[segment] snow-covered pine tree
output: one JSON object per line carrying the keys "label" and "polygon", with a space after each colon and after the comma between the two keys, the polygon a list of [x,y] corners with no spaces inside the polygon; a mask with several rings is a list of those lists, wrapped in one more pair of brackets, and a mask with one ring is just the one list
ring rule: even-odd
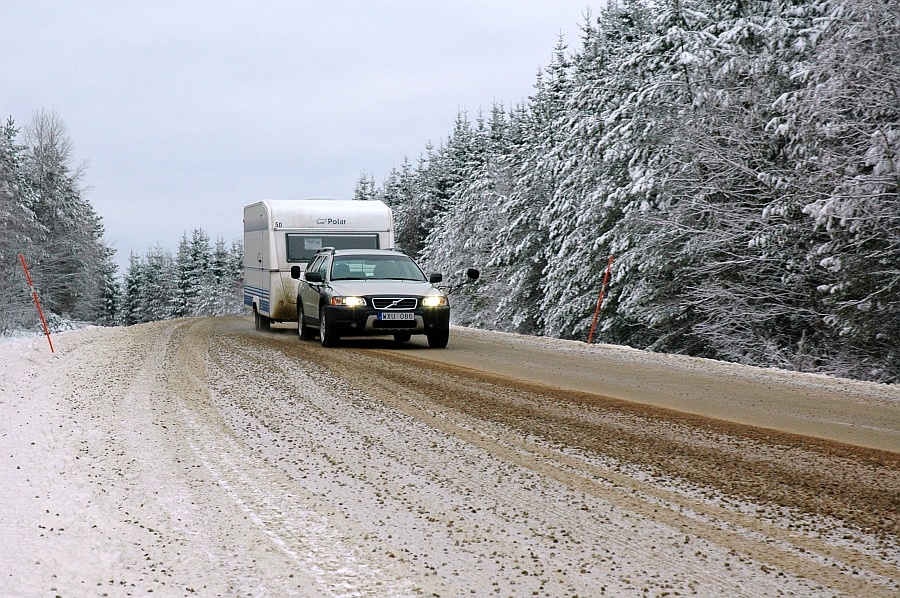
{"label": "snow-covered pine tree", "polygon": [[828,4],[828,13],[816,23],[815,53],[810,60],[792,62],[790,76],[804,85],[779,100],[792,117],[777,124],[785,130],[790,154],[803,175],[794,204],[801,205],[819,234],[808,254],[808,262],[819,270],[818,300],[823,304],[824,320],[831,334],[829,346],[823,348],[829,371],[886,382],[900,382],[900,96],[900,4],[894,0],[847,0]]}
{"label": "snow-covered pine tree", "polygon": [[[540,305],[543,295],[543,275],[547,258],[547,232],[542,223],[542,213],[550,195],[549,174],[536,166],[536,148],[542,144],[544,132],[541,119],[536,117],[523,103],[512,108],[505,134],[504,151],[492,164],[498,223],[491,261],[486,264],[482,285],[484,294],[493,292],[498,299],[494,319],[498,329],[527,334],[543,334],[543,329]],[[543,77],[539,72],[536,88],[540,89]]]}
{"label": "snow-covered pine tree", "polygon": [[[611,3],[599,13],[596,28],[588,22],[583,26],[582,50],[570,59],[567,92],[557,101],[555,132],[559,142],[540,153],[554,157],[552,192],[543,217],[549,243],[543,306],[546,335],[587,339],[608,255],[626,248],[617,245],[613,230],[635,200],[632,193],[632,174],[640,171],[642,152],[647,150],[643,137],[655,130],[645,117],[636,95],[645,83],[628,62],[646,41],[649,18],[645,9],[636,1],[622,4]],[[629,233],[627,229],[619,234],[626,239]]]}
{"label": "snow-covered pine tree", "polygon": [[115,282],[115,267],[112,261],[112,250],[102,242],[103,229],[101,221],[83,195],[78,179],[83,167],[73,167],[71,142],[62,121],[54,112],[38,111],[24,132],[24,143],[18,143],[19,130],[10,118],[0,132],[0,276],[4,288],[10,289],[0,329],[31,327],[37,320],[27,302],[17,257],[20,252],[27,257],[33,279],[51,323],[58,317],[106,324],[114,320],[114,305],[109,301]]}
{"label": "snow-covered pine tree", "polygon": [[423,240],[420,236],[419,222],[422,216],[423,209],[418,200],[416,174],[408,159],[405,157],[400,169],[393,168],[380,189],[376,191],[374,197],[385,202],[393,211],[395,231],[395,243],[397,248],[416,258],[421,247]]}
{"label": "snow-covered pine tree", "polygon": [[5,292],[4,304],[0,310],[0,335],[19,329],[35,327],[39,325],[17,254],[22,253],[30,260],[37,255],[37,241],[45,235],[46,229],[40,225],[31,207],[34,203],[33,191],[26,169],[26,148],[17,141],[19,130],[11,117],[0,129],[0,286]]}
{"label": "snow-covered pine tree", "polygon": [[682,119],[668,156],[670,205],[660,219],[649,219],[677,265],[677,278],[682,284],[678,294],[684,330],[661,338],[652,346],[659,350],[689,353],[759,365],[806,368],[821,340],[811,274],[804,258],[812,230],[803,222],[800,205],[791,199],[795,168],[785,150],[784,136],[771,123],[785,117],[775,100],[797,87],[788,75],[791,64],[808,60],[810,33],[818,14],[815,7],[764,2],[711,5],[704,31],[707,78],[694,97],[691,119]]}
{"label": "snow-covered pine tree", "polygon": [[129,257],[129,266],[124,274],[122,288],[123,296],[121,300],[122,323],[127,326],[149,321],[145,319],[144,300],[144,295],[146,291],[146,282],[144,276],[146,268],[146,260],[132,252]]}
{"label": "snow-covered pine tree", "polygon": [[[465,144],[456,145],[467,165],[468,171],[457,185],[450,199],[450,208],[443,212],[428,238],[422,256],[423,263],[431,270],[443,272],[449,284],[456,285],[466,281],[465,272],[472,266],[483,267],[490,262],[496,250],[497,231],[503,226],[503,215],[499,208],[504,199],[509,180],[499,163],[506,149],[505,131],[507,124],[503,108],[495,104],[488,122],[479,114],[476,127]],[[490,274],[478,284],[468,284],[458,289],[453,317],[459,324],[494,328],[498,326],[495,314],[498,298],[504,294],[500,287],[506,287],[501,278]]]}
{"label": "snow-covered pine tree", "polygon": [[358,180],[354,191],[354,195],[353,199],[363,201],[374,199],[376,194],[374,179],[372,175],[363,173]]}

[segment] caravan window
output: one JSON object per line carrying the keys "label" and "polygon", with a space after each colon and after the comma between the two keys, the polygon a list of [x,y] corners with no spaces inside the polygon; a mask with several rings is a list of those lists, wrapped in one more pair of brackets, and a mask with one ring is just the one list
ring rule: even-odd
{"label": "caravan window", "polygon": [[288,262],[307,262],[320,250],[325,247],[333,247],[337,249],[379,249],[379,239],[377,234],[358,234],[352,235],[301,233],[287,233],[286,238],[286,253]]}

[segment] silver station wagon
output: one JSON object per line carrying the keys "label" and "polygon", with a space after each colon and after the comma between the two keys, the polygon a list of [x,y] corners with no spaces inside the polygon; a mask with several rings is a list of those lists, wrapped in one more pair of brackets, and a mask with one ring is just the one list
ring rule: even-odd
{"label": "silver station wagon", "polygon": [[430,348],[445,348],[449,339],[450,308],[447,293],[433,285],[442,282],[442,275],[437,273],[426,275],[410,257],[396,250],[324,248],[311,259],[304,274],[299,267],[292,268],[291,276],[300,280],[297,301],[299,335],[301,339],[312,339],[316,328],[321,344],[326,347],[336,345],[341,336],[392,335],[397,342],[408,342],[412,335],[426,335]]}

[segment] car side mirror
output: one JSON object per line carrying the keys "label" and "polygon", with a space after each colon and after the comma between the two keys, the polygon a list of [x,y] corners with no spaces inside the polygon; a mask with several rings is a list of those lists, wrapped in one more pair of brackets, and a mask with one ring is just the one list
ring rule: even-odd
{"label": "car side mirror", "polygon": [[442,282],[443,278],[443,277],[441,273],[429,273],[428,276],[429,283],[434,284],[436,284]]}
{"label": "car side mirror", "polygon": [[319,283],[323,282],[323,276],[321,272],[306,272],[305,277],[307,282]]}
{"label": "car side mirror", "polygon": [[474,268],[470,268],[466,271],[466,275],[468,279],[454,285],[450,285],[450,286],[446,288],[446,292],[450,294],[459,290],[467,286],[470,282],[474,282],[478,280],[480,276],[480,271]]}
{"label": "car side mirror", "polygon": [[299,266],[295,265],[293,266],[292,266],[290,270],[290,274],[292,279],[300,279],[302,276],[302,270]]}

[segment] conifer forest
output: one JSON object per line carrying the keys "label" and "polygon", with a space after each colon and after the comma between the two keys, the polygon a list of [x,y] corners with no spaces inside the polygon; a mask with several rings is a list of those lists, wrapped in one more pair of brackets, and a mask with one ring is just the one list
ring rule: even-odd
{"label": "conifer forest", "polygon": [[241,313],[242,251],[240,242],[225,243],[221,238],[213,243],[203,229],[195,229],[189,239],[186,232],[175,255],[158,245],[150,248],[145,256],[131,254],[128,269],[120,280],[113,258],[115,251],[104,243],[102,220],[85,197],[84,166],[74,162],[69,135],[58,113],[38,109],[29,125],[19,128],[11,117],[0,129],[0,284],[6,301],[0,310],[0,336],[23,330],[42,329],[18,255],[24,256],[51,329],[58,330],[86,324],[127,325],[186,316],[209,316]]}
{"label": "conifer forest", "polygon": [[569,48],[561,39],[549,66],[538,73],[533,95],[523,104],[459,113],[450,136],[438,145],[429,145],[417,161],[405,160],[379,185],[366,173],[357,182],[356,197],[382,199],[394,209],[400,247],[457,282],[468,267],[479,267],[482,279],[455,292],[454,308],[459,324],[513,332],[586,340],[609,256],[615,260],[593,340],[651,350],[886,382],[900,382],[900,3],[891,0],[733,2],[620,0],[585,18],[580,41]]}

